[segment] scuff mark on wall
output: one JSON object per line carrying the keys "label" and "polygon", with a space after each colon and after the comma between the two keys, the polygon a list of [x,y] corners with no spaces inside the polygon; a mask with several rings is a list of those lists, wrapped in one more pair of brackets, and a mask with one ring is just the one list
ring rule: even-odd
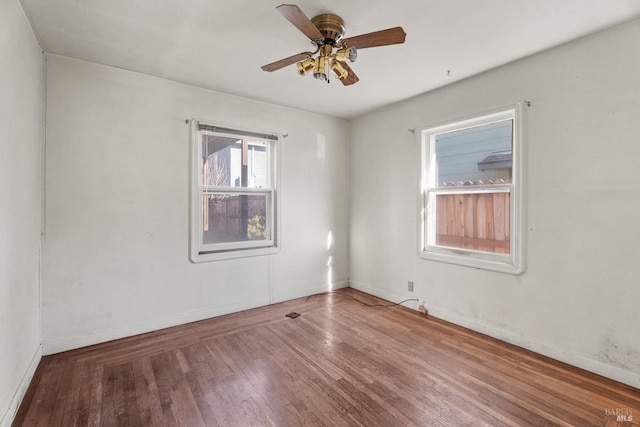
{"label": "scuff mark on wall", "polygon": [[606,363],[617,366],[630,371],[635,372],[640,371],[640,349],[616,343],[616,341],[611,337],[605,337],[600,344],[601,351],[600,351],[598,359]]}

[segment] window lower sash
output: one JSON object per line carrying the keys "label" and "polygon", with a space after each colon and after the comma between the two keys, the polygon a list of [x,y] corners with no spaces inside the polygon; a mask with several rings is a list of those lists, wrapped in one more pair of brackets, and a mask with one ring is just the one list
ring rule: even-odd
{"label": "window lower sash", "polygon": [[224,189],[215,191],[203,190],[200,203],[201,215],[201,223],[199,237],[199,254],[216,253],[218,252],[270,247],[275,245],[273,213],[274,194],[273,190],[236,190]]}

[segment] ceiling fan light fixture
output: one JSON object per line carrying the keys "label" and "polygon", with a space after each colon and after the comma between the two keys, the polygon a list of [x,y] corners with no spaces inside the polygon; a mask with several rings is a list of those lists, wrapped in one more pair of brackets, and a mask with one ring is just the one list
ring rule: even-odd
{"label": "ceiling fan light fixture", "polygon": [[342,60],[349,60],[350,62],[354,62],[357,58],[357,49],[354,47],[345,47],[338,50],[337,50],[335,55],[337,59]]}
{"label": "ceiling fan light fixture", "polygon": [[348,71],[337,61],[332,61],[330,65],[332,70],[335,74],[341,81],[347,78],[348,74]]}
{"label": "ceiling fan light fixture", "polygon": [[297,68],[300,75],[304,75],[315,67],[315,60],[312,58],[307,58],[307,59],[298,63],[297,64]]}
{"label": "ceiling fan light fixture", "polygon": [[315,65],[313,70],[313,74],[314,78],[324,81],[328,81],[327,68],[327,58],[323,56],[320,56],[315,59]]}

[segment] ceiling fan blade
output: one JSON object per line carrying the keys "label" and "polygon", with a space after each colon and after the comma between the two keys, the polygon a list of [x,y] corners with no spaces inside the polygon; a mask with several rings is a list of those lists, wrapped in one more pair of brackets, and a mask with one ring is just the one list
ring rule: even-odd
{"label": "ceiling fan blade", "polygon": [[304,53],[297,54],[263,66],[261,68],[265,71],[272,72],[278,70],[287,66],[304,60],[312,55],[312,52],[302,52]]}
{"label": "ceiling fan blade", "polygon": [[313,40],[325,39],[322,34],[311,21],[302,11],[297,5],[283,4],[275,8],[279,11],[284,18],[285,18],[309,38]]}
{"label": "ceiling fan blade", "polygon": [[358,49],[404,43],[406,36],[406,34],[401,26],[365,34],[348,38],[343,40],[342,44],[350,47],[354,47]]}
{"label": "ceiling fan blade", "polygon": [[348,73],[347,77],[343,80],[342,81],[343,85],[348,86],[358,82],[359,80],[358,76],[356,75],[347,63],[342,61],[338,61],[344,68]]}

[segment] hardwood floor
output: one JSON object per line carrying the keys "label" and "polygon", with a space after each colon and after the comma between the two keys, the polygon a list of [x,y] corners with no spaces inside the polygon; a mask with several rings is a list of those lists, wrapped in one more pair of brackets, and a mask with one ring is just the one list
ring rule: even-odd
{"label": "hardwood floor", "polygon": [[[14,426],[72,426],[76,425],[131,426],[297,426],[301,425],[426,426],[557,426],[640,425],[640,390],[601,377],[400,306],[367,307],[351,297],[379,305],[388,303],[348,288],[334,293],[304,298],[50,356],[43,358],[16,418]],[[632,416],[633,422],[617,422],[617,415]],[[294,320],[284,316],[291,311],[302,314]]]}

